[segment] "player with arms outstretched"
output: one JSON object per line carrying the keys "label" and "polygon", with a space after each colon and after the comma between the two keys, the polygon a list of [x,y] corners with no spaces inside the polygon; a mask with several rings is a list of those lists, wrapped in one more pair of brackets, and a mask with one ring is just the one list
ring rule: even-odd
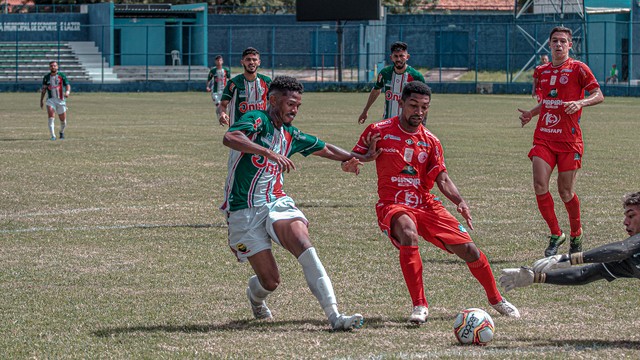
{"label": "player with arms outstretched", "polygon": [[45,94],[47,97],[46,102],[46,106],[48,117],[48,124],[50,132],[50,140],[56,140],[55,129],[55,114],[57,113],[61,124],[59,135],[61,140],[65,138],[65,130],[67,123],[67,114],[66,98],[70,96],[71,86],[65,74],[58,71],[58,64],[55,60],[49,63],[50,72],[43,77],[41,92],[40,107],[43,108],[45,104]]}
{"label": "player with arms outstretched", "polygon": [[[597,81],[587,65],[569,57],[569,51],[572,47],[572,31],[564,27],[555,27],[550,34],[550,48],[552,52],[552,61],[536,69],[538,85],[542,97],[537,106],[530,110],[518,109],[522,127],[530,122],[534,116],[539,115],[533,138],[533,146],[528,155],[532,162],[533,184],[539,211],[550,229],[549,244],[545,251],[545,256],[555,255],[566,238],[559,225],[554,208],[554,202],[549,190],[549,183],[552,171],[557,165],[558,169],[557,183],[558,191],[568,213],[570,229],[570,253],[578,252],[582,250],[583,233],[580,215],[580,202],[574,190],[577,173],[581,167],[584,148],[580,122],[583,107],[599,104],[604,98]],[[585,91],[589,92],[589,96],[585,98]]]}
{"label": "player with arms outstretched", "polygon": [[443,250],[456,255],[465,261],[472,274],[483,286],[491,306],[501,314],[513,317],[520,317],[517,308],[503,298],[498,290],[488,259],[477,247],[464,227],[453,215],[449,213],[438,198],[429,192],[436,183],[441,193],[456,205],[458,211],[464,218],[469,228],[473,229],[470,210],[448,173],[444,160],[443,150],[439,139],[421,124],[427,114],[431,99],[431,90],[426,84],[416,81],[405,84],[399,104],[402,108],[401,115],[367,126],[352,152],[364,154],[370,151],[367,139],[375,136],[380,138],[375,147],[383,152],[376,160],[379,199],[376,208],[379,227],[399,250],[399,263],[414,306],[408,321],[417,324],[427,322],[428,307],[423,284],[423,267],[418,245],[419,236]]}
{"label": "player with arms outstretched", "polygon": [[[244,70],[243,73],[234,77],[228,82],[223,91],[222,98],[218,107],[219,123],[222,125],[231,125],[244,114],[252,110],[265,110],[267,106],[267,95],[271,78],[257,72],[261,62],[259,51],[254,48],[250,47],[243,50],[241,62]],[[229,106],[231,107],[229,114],[226,113]]]}
{"label": "player with arms outstretched", "polygon": [[[349,330],[363,326],[363,318],[361,314],[345,315],[338,312],[336,297],[330,280],[311,242],[308,231],[308,220],[296,206],[292,198],[283,192],[283,173],[296,168],[290,158],[293,154],[314,155],[342,162],[343,171],[358,173],[361,162],[374,160],[380,153],[372,150],[363,155],[350,153],[336,146],[326,143],[314,136],[304,133],[291,125],[301,104],[302,85],[294,78],[280,75],[273,80],[269,95],[269,107],[265,110],[250,111],[233,124],[225,134],[223,143],[231,149],[227,181],[225,187],[225,200],[221,208],[226,213],[228,224],[228,244],[240,262],[249,261],[256,275],[249,279],[247,293],[254,317],[258,319],[271,319],[272,314],[266,303],[266,297],[280,285],[280,274],[272,250],[272,241],[283,247],[296,257],[301,266],[309,288],[324,310],[333,330]],[[371,138],[371,143],[375,144],[375,138]]]}
{"label": "player with arms outstretched", "polygon": [[[561,255],[556,255],[535,261],[533,268],[523,267],[518,269],[514,268],[503,270],[500,280],[501,285],[508,291],[515,288],[528,286],[534,283],[544,283],[560,285],[583,285],[595,281],[603,279],[610,281],[620,278],[635,278],[640,279],[640,192],[626,194],[623,199],[625,230],[630,237],[623,241],[607,244],[587,251]],[[589,264],[582,266],[573,266],[573,265]]]}
{"label": "player with arms outstretched", "polygon": [[[370,108],[375,102],[379,95],[384,91],[385,101],[383,119],[387,119],[392,117],[398,115],[401,109],[398,101],[402,94],[403,87],[407,82],[416,81],[425,82],[423,75],[418,71],[406,63],[410,57],[407,44],[403,42],[396,42],[391,45],[391,53],[390,57],[393,64],[380,70],[375,83],[370,93],[366,104],[358,120],[359,124],[364,124],[368,117],[368,112]],[[423,121],[426,123],[426,116]]]}

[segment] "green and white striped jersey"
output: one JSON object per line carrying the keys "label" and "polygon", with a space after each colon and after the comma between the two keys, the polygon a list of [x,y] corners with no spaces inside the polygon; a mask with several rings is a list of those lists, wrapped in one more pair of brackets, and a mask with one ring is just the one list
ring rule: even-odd
{"label": "green and white striped jersey", "polygon": [[[284,179],[282,169],[275,163],[268,161],[264,156],[231,150],[228,165],[228,174],[225,186],[225,198],[220,210],[227,211],[234,211],[247,208],[260,206],[271,202],[280,197],[286,196],[283,190]],[[242,131],[255,143],[290,158],[294,153],[300,153],[305,157],[325,147],[325,142],[312,135],[305,134],[295,127],[290,125],[283,125],[281,129],[275,128],[266,111],[254,110],[244,115],[230,127],[228,131]]]}
{"label": "green and white striped jersey", "polygon": [[385,98],[385,103],[383,119],[387,119],[399,115],[400,111],[398,100],[401,100],[402,91],[404,84],[413,81],[425,82],[423,75],[418,71],[410,66],[407,66],[406,70],[401,74],[396,74],[393,65],[384,68],[380,71],[377,77],[377,80],[374,85],[374,89],[380,89]]}

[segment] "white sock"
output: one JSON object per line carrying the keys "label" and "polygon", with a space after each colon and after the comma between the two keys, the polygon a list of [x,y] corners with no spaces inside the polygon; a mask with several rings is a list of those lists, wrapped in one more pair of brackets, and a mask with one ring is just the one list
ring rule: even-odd
{"label": "white sock", "polygon": [[331,281],[326,272],[318,256],[314,247],[310,247],[299,256],[298,260],[302,267],[308,286],[321,305],[326,315],[330,320],[339,315],[336,298]]}
{"label": "white sock", "polygon": [[64,122],[61,122],[61,126],[60,133],[64,133],[66,126],[66,121],[62,121]]}
{"label": "white sock", "polygon": [[267,297],[272,291],[267,290],[263,288],[257,276],[255,275],[250,278],[248,283],[252,299],[258,303],[264,301]]}
{"label": "white sock", "polygon": [[49,129],[50,129],[50,133],[52,137],[55,136],[55,122],[54,124],[55,118],[52,117],[48,119]]}

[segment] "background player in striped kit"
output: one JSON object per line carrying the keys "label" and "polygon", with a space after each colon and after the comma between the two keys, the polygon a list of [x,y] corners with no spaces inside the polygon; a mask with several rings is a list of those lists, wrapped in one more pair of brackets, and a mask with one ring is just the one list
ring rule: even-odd
{"label": "background player in striped kit", "polygon": [[43,77],[42,87],[41,92],[40,107],[43,108],[45,104],[44,99],[46,94],[47,98],[46,105],[48,116],[48,124],[50,132],[50,140],[56,140],[55,131],[55,114],[57,113],[61,126],[59,134],[61,139],[65,138],[64,133],[67,123],[67,118],[66,114],[67,110],[65,99],[70,96],[71,87],[64,73],[58,71],[58,63],[54,61],[49,62],[50,73]]}
{"label": "background player in striped kit", "polygon": [[[271,319],[272,314],[266,303],[267,296],[275,290],[281,282],[278,267],[272,251],[272,241],[280,245],[297,258],[302,268],[307,284],[325,312],[333,330],[349,330],[363,326],[363,318],[361,314],[345,315],[338,312],[336,297],[330,280],[311,242],[308,230],[308,221],[305,216],[295,205],[294,200],[283,192],[283,173],[296,168],[290,158],[293,154],[314,155],[342,162],[343,171],[358,173],[361,161],[372,161],[380,154],[373,149],[363,155],[351,153],[303,132],[291,125],[301,104],[302,85],[293,77],[279,76],[272,82],[269,94],[269,107],[265,110],[250,111],[229,127],[224,137],[223,144],[231,148],[227,181],[225,185],[225,199],[221,208],[227,216],[229,246],[240,262],[249,261],[256,275],[250,278],[246,292],[255,319]],[[375,145],[374,139],[370,142]]]}
{"label": "background player in striped kit", "polygon": [[216,66],[210,69],[207,79],[207,83],[206,88],[207,92],[211,92],[212,99],[214,103],[216,109],[216,113],[219,117],[219,112],[218,107],[220,103],[223,91],[227,83],[230,78],[230,71],[228,67],[223,67],[224,61],[222,55],[217,55],[215,58],[215,62]]}
{"label": "background player in striped kit", "polygon": [[[247,47],[242,54],[241,64],[244,70],[243,73],[234,77],[228,82],[223,91],[222,98],[218,107],[219,121],[221,125],[231,125],[244,114],[252,110],[265,110],[267,106],[267,95],[271,79],[267,76],[258,73],[257,71],[260,65],[260,55],[259,51],[251,47]],[[229,114],[227,114],[228,105],[232,105]]]}
{"label": "background player in striped kit", "polygon": [[[395,42],[390,46],[391,53],[390,57],[393,64],[380,70],[375,83],[370,93],[366,104],[358,120],[361,125],[368,119],[368,111],[383,90],[386,102],[382,119],[387,119],[400,114],[401,109],[398,102],[402,94],[402,90],[405,84],[412,81],[416,81],[425,82],[423,75],[418,71],[406,64],[410,57],[407,44],[403,42]],[[426,115],[422,123],[426,124]]]}

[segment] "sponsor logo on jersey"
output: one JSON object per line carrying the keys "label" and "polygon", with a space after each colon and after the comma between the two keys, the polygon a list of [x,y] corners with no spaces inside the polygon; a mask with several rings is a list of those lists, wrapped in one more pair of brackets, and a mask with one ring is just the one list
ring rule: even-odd
{"label": "sponsor logo on jersey", "polygon": [[246,245],[245,245],[241,243],[239,243],[236,247],[238,251],[240,251],[242,253],[246,253],[248,249],[247,249]]}
{"label": "sponsor logo on jersey", "polygon": [[424,147],[429,147],[429,144],[423,141],[418,141],[417,144],[417,146]]}
{"label": "sponsor logo on jersey", "polygon": [[238,109],[241,113],[245,113],[252,110],[266,110],[266,104],[264,103],[248,103],[247,101],[243,101],[238,105]]}
{"label": "sponsor logo on jersey", "polygon": [[393,153],[399,153],[399,151],[397,149],[393,148],[381,148],[382,152]]}
{"label": "sponsor logo on jersey", "polygon": [[420,205],[420,197],[413,192],[412,191],[408,191],[404,190],[406,191],[399,191],[395,196],[395,202],[401,204],[414,208]]}
{"label": "sponsor logo on jersey", "polygon": [[574,156],[574,160],[580,160],[581,156],[579,153],[575,153]]}
{"label": "sponsor logo on jersey", "polygon": [[560,83],[563,84],[563,85],[568,83],[569,79],[567,75],[562,75],[559,80]]}
{"label": "sponsor logo on jersey", "polygon": [[467,233],[467,231],[465,227],[461,224],[458,224],[458,229],[459,227],[460,232],[465,233]]}
{"label": "sponsor logo on jersey", "polygon": [[385,140],[389,139],[392,140],[397,141],[401,141],[401,139],[400,137],[389,134],[387,134],[382,138]]}
{"label": "sponsor logo on jersey", "polygon": [[427,159],[428,156],[426,152],[420,152],[418,156],[418,161],[421,163],[425,163]]}
{"label": "sponsor logo on jersey", "polygon": [[376,128],[381,127],[389,124],[393,121],[391,119],[388,119],[381,121],[377,123],[373,124],[373,128]]}
{"label": "sponsor logo on jersey", "polygon": [[571,69],[563,69],[562,68],[561,73],[571,73],[574,71]]}
{"label": "sponsor logo on jersey", "polygon": [[257,118],[253,125],[253,130],[256,131],[257,131],[261,124],[262,124],[262,120],[261,118]]}
{"label": "sponsor logo on jersey", "polygon": [[[557,97],[558,95],[557,88],[556,90],[555,88],[551,90],[548,95],[550,97]],[[559,105],[563,104],[562,103],[561,101]]]}
{"label": "sponsor logo on jersey", "polygon": [[390,90],[387,90],[385,93],[385,100],[390,101],[399,101],[401,98],[401,94],[395,93]]}
{"label": "sponsor logo on jersey", "polygon": [[410,165],[405,165],[401,172],[403,174],[416,175],[417,173],[417,171]]}
{"label": "sponsor logo on jersey", "polygon": [[410,145],[414,144],[413,140],[411,139],[407,139],[405,140],[406,144]]}
{"label": "sponsor logo on jersey", "polygon": [[397,177],[393,176],[395,177],[391,177],[391,181],[395,183],[400,187],[410,187],[408,186],[415,187],[419,187],[421,182],[419,178],[403,177]]}
{"label": "sponsor logo on jersey", "polygon": [[251,158],[251,162],[255,167],[260,169],[264,169],[267,174],[273,175],[277,175],[279,171],[280,167],[276,164],[270,162],[267,158],[260,155],[253,154]]}

